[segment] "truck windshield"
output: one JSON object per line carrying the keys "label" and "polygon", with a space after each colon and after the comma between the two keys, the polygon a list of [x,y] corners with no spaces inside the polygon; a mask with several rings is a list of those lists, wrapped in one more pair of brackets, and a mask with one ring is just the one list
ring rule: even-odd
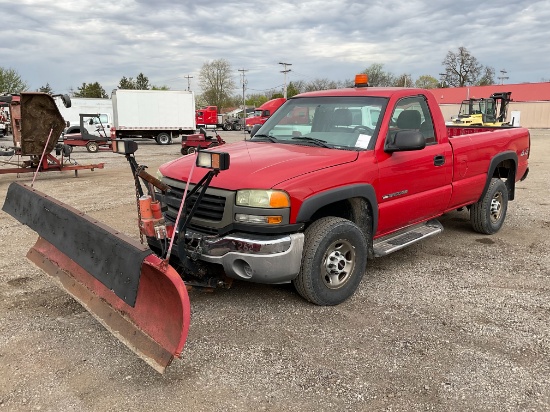
{"label": "truck windshield", "polygon": [[353,97],[315,97],[290,99],[270,117],[252,139],[253,141],[263,140],[267,137],[276,138],[276,143],[287,143],[319,146],[342,149],[363,150],[372,148],[376,138],[383,112],[387,103],[387,99],[379,97]]}

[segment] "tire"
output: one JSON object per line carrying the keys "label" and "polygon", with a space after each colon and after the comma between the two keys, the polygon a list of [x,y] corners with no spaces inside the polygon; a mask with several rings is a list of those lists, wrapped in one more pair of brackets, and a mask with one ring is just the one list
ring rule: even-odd
{"label": "tire", "polygon": [[155,139],[158,145],[167,145],[171,143],[171,139],[170,134],[162,132],[164,133],[159,133]]}
{"label": "tire", "polygon": [[86,145],[87,152],[94,153],[98,152],[99,148],[99,145],[95,142],[93,141],[89,141]]}
{"label": "tire", "polygon": [[192,154],[196,152],[196,148],[194,147],[188,147],[186,153],[188,154]]}
{"label": "tire", "polygon": [[241,129],[241,125],[238,123],[234,123],[232,126],[232,130],[236,131],[240,131]]}
{"label": "tire", "polygon": [[306,229],[304,247],[301,268],[297,278],[293,280],[294,287],[303,298],[317,305],[326,306],[336,305],[343,302],[354,294],[365,272],[367,261],[367,242],[360,228],[351,221],[336,217],[325,217],[314,222]]}
{"label": "tire", "polygon": [[500,230],[504,222],[507,210],[508,198],[508,190],[506,184],[500,179],[493,177],[487,191],[483,198],[478,202],[472,205],[470,209],[470,220],[474,231],[485,234],[494,234]]}
{"label": "tire", "polygon": [[182,155],[186,155],[187,153],[187,149],[185,148],[181,148],[181,153]]}
{"label": "tire", "polygon": [[232,125],[229,123],[227,123],[223,125],[223,129],[226,131],[231,131],[232,129]]}

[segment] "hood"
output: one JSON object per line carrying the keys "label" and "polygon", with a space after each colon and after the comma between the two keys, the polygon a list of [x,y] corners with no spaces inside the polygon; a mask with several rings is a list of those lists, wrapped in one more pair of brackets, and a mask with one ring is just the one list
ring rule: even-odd
{"label": "hood", "polygon": [[[226,152],[230,154],[230,169],[220,172],[213,180],[210,186],[232,190],[247,188],[270,188],[286,180],[322,169],[355,161],[358,156],[358,152],[354,151],[331,149],[301,145],[245,141],[216,147],[213,151]],[[159,169],[162,175],[177,180],[187,181],[191,166],[195,161],[195,155],[187,155],[163,165]],[[195,183],[206,173],[207,169],[195,168],[191,182]]]}

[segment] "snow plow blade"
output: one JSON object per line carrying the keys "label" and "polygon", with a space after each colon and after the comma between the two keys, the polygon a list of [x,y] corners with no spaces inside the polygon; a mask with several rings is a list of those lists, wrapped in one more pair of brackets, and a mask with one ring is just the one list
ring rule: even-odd
{"label": "snow plow blade", "polygon": [[179,357],[186,340],[190,321],[190,306],[186,288],[181,278],[173,268],[158,257],[147,247],[97,221],[81,212],[25,185],[15,182],[9,186],[3,210],[38,233],[40,237],[27,254],[28,258],[52,277],[58,285],[71,295],[112,333],[158,372],[162,373],[175,357]]}

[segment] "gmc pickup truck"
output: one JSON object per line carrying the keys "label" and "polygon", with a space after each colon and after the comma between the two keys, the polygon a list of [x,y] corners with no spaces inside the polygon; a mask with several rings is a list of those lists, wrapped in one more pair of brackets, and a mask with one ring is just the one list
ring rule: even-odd
{"label": "gmc pickup truck", "polygon": [[17,182],[10,184],[3,209],[41,235],[26,255],[95,316],[124,343],[158,371],[162,373],[174,357],[180,356],[188,333],[191,312],[187,288],[195,285],[208,287],[229,286],[233,279],[273,284],[292,282],[300,296],[317,305],[337,305],[353,295],[366,271],[368,259],[383,256],[443,231],[437,218],[448,211],[467,207],[474,231],[489,235],[498,231],[504,223],[508,201],[514,199],[516,183],[527,176],[531,137],[526,129],[505,127],[481,128],[447,127],[433,95],[424,89],[371,88],[360,76],[354,88],[305,93],[288,100],[263,124],[254,127],[248,140],[186,155],[159,167],[159,180],[149,174],[133,157],[138,144],[125,138],[113,141],[113,150],[126,156],[135,179],[139,229],[146,246],[37,190]]}
{"label": "gmc pickup truck", "polygon": [[[485,234],[493,234],[501,228],[505,219],[508,201],[514,199],[516,182],[527,177],[530,146],[530,134],[525,128],[471,128],[447,127],[433,94],[427,90],[395,88],[371,88],[357,81],[355,88],[320,91],[301,94],[290,99],[261,126],[252,130],[250,140],[223,146],[230,155],[231,167],[214,178],[186,232],[186,246],[178,249],[187,256],[179,263],[191,277],[219,273],[231,278],[264,283],[292,282],[300,295],[317,305],[333,305],[341,303],[353,294],[366,270],[367,259],[386,255],[442,231],[442,226],[436,219],[446,212],[465,207],[469,209],[473,230]],[[185,156],[159,167],[160,180],[172,189],[160,200],[166,205],[165,218],[174,222],[189,171],[195,160],[194,156]],[[158,251],[158,240],[148,238],[149,246]],[[204,173],[196,172],[190,183],[195,184]],[[302,122],[297,125],[295,113],[301,114]],[[372,113],[379,114],[373,123]],[[178,261],[177,250],[172,258]]]}

